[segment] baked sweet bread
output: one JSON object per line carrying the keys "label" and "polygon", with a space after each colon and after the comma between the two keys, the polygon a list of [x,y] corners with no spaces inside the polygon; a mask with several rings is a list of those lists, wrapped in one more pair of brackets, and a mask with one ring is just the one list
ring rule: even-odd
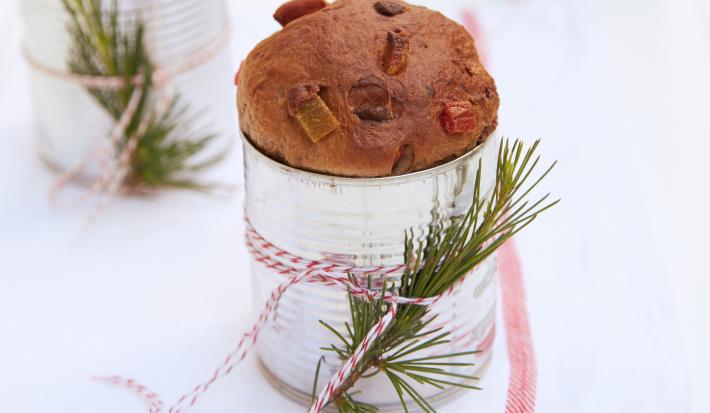
{"label": "baked sweet bread", "polygon": [[499,99],[494,81],[481,64],[472,38],[463,27],[437,12],[396,0],[340,0],[328,5],[322,0],[295,0],[285,4],[274,15],[284,28],[257,45],[244,62],[239,75],[237,104],[241,129],[250,141],[268,156],[293,167],[332,175],[358,177],[377,177],[404,174],[429,168],[461,156],[483,142],[496,129]]}

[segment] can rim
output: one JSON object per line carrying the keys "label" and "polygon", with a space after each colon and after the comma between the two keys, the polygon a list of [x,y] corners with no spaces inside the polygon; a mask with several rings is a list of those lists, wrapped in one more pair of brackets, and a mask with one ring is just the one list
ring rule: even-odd
{"label": "can rim", "polygon": [[382,185],[407,183],[413,181],[419,181],[436,176],[455,169],[480,153],[490,146],[499,141],[499,136],[496,130],[491,133],[483,144],[479,145],[465,154],[455,159],[443,164],[427,169],[402,175],[381,177],[350,177],[331,175],[300,169],[282,163],[268,156],[255,146],[241,129],[239,133],[245,146],[263,161],[269,164],[273,167],[295,177],[302,178],[306,178],[311,181],[332,184],[370,186],[368,185],[378,186]]}

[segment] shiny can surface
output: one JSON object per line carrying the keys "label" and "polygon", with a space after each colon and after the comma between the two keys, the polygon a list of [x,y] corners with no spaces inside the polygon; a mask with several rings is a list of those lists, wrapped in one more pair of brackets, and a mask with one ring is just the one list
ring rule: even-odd
{"label": "shiny can surface", "polygon": [[[360,266],[397,265],[403,262],[405,231],[412,229],[419,240],[424,238],[430,223],[465,213],[471,205],[476,173],[480,162],[482,166],[482,193],[489,194],[494,185],[499,139],[491,137],[486,143],[470,153],[447,164],[425,171],[397,177],[377,178],[342,178],[301,171],[281,164],[265,156],[244,139],[246,213],[254,229],[270,243],[297,256],[314,260],[328,260]],[[321,356],[325,356],[318,383],[323,386],[343,363],[320,349],[338,340],[318,323],[320,319],[341,330],[350,318],[346,295],[342,288],[311,283],[294,286],[284,294],[279,304],[278,315],[261,334],[258,344],[258,353],[267,377],[284,393],[306,404],[310,401],[316,365]],[[445,329],[452,332],[452,343],[436,348],[441,355],[482,349],[475,357],[475,367],[454,369],[457,373],[482,377],[491,357],[491,345],[495,332],[497,289],[497,267],[495,257],[491,257],[475,270],[454,293],[438,302],[432,310]],[[360,381],[357,389],[364,390],[357,400],[377,405],[383,411],[401,411],[398,397],[386,379],[378,376]],[[256,311],[260,312],[272,291],[287,278],[251,259],[253,297]],[[421,392],[434,404],[441,404],[454,393],[451,389],[442,391],[431,387],[422,387]],[[422,352],[419,357],[434,354]]]}

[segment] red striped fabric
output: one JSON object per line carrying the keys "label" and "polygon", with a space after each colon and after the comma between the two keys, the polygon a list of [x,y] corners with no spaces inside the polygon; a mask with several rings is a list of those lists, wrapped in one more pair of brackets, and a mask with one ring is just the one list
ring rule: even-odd
{"label": "red striped fabric", "polygon": [[510,365],[510,376],[506,407],[505,413],[531,413],[535,411],[537,378],[537,369],[535,355],[527,309],[521,263],[514,242],[509,240],[499,251],[499,268],[508,354]]}
{"label": "red striped fabric", "polygon": [[[527,309],[521,263],[514,243],[511,239],[499,251],[499,268],[508,354],[510,366],[510,373],[509,386],[505,413],[530,413],[535,412],[537,379],[537,369],[535,355]],[[464,26],[475,39],[480,61],[485,64],[488,58],[485,36],[476,13],[472,8],[465,8],[461,14],[461,20]]]}

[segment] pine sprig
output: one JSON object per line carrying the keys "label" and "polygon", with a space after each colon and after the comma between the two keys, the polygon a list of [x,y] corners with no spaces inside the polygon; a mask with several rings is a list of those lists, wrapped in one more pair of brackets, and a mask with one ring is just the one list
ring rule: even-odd
{"label": "pine sprig", "polygon": [[[195,181],[194,174],[221,161],[225,154],[221,153],[200,162],[193,161],[216,139],[214,134],[201,134],[192,137],[191,129],[192,119],[186,118],[187,108],[173,101],[164,113],[156,114],[153,106],[153,75],[156,69],[145,47],[145,29],[142,21],[137,21],[134,31],[126,32],[119,27],[119,14],[115,0],[107,11],[103,9],[101,0],[61,0],[70,17],[69,30],[72,41],[71,55],[68,63],[70,71],[75,74],[100,77],[123,78],[125,85],[116,89],[87,88],[89,92],[102,108],[117,122],[128,107],[134,92],[139,91],[141,97],[138,106],[125,131],[124,135],[114,150],[117,156],[133,137],[137,144],[130,163],[130,171],[123,184],[130,188],[146,188],[150,189],[171,188],[201,190],[209,190],[212,186]],[[141,130],[138,126],[147,121],[147,127]]]}
{"label": "pine sprig", "polygon": [[[413,230],[405,236],[405,271],[397,285],[386,285],[381,289],[409,298],[428,298],[438,296],[449,289],[490,256],[510,238],[532,223],[538,216],[560,201],[548,202],[549,194],[533,202],[527,198],[555,166],[555,162],[536,178],[532,178],[541,158],[536,155],[539,140],[526,150],[521,141],[504,140],[501,144],[498,158],[495,186],[489,198],[485,199],[481,186],[481,164],[476,175],[472,205],[464,216],[455,217],[444,223],[436,222],[431,224],[425,240],[415,244]],[[412,384],[416,383],[442,389],[449,387],[480,389],[470,384],[478,378],[451,372],[446,369],[472,367],[465,360],[478,351],[433,356],[417,356],[423,352],[450,343],[450,333],[429,327],[435,319],[427,307],[412,305],[401,305],[394,320],[380,338],[375,341],[346,381],[335,391],[331,401],[341,413],[368,413],[377,411],[376,407],[356,402],[351,389],[359,380],[383,373],[390,381],[401,402],[404,411],[408,412],[408,400],[413,401],[423,412],[434,413],[434,409]],[[351,322],[345,323],[345,335],[326,323],[320,322],[341,341],[322,350],[335,353],[342,360],[349,359],[368,331],[388,312],[389,305],[382,300],[364,299],[349,294]],[[373,284],[368,279],[368,289]]]}

